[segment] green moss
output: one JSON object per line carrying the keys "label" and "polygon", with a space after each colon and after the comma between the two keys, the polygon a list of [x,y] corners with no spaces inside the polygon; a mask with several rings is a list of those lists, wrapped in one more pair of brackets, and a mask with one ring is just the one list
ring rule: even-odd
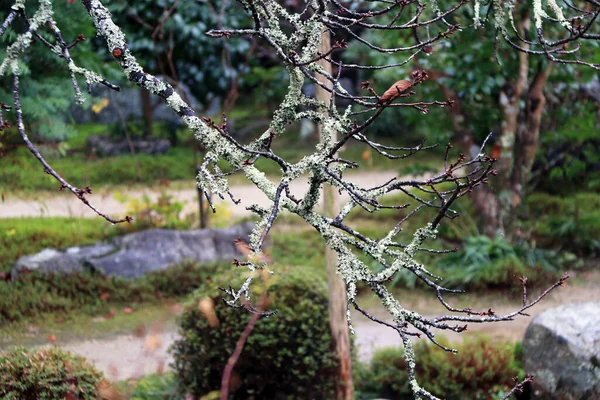
{"label": "green moss", "polygon": [[112,308],[127,307],[138,304],[151,304],[170,299],[179,299],[192,292],[213,275],[221,267],[214,265],[209,266],[193,264],[185,264],[164,270],[152,272],[141,278],[132,280],[89,273],[54,274],[31,273],[10,281],[0,281],[0,323],[4,324],[36,319],[45,314],[67,315],[75,311],[90,315],[108,313]]}

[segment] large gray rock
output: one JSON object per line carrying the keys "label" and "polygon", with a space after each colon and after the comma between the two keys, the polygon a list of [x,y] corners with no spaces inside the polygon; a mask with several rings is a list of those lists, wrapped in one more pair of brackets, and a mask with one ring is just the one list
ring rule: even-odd
{"label": "large gray rock", "polygon": [[250,222],[226,228],[185,231],[178,231],[159,229],[142,231],[118,237],[107,243],[102,242],[91,246],[69,248],[63,251],[48,249],[36,254],[22,257],[16,261],[10,276],[15,277],[27,271],[39,271],[53,273],[81,272],[91,269],[107,275],[126,277],[138,277],[152,271],[164,269],[188,261],[207,263],[231,259],[241,256],[234,243],[238,237],[246,241],[254,225]]}
{"label": "large gray rock", "polygon": [[527,329],[523,343],[525,355],[525,370],[535,375],[533,386],[536,398],[558,400],[600,399],[600,303],[595,302],[587,303],[573,303],[560,307],[547,310],[535,317]]}
{"label": "large gray rock", "polygon": [[116,250],[113,245],[101,242],[90,246],[76,247],[71,247],[64,251],[52,249],[47,249],[35,254],[21,257],[15,262],[10,275],[14,277],[26,271],[40,271],[52,273],[64,273],[79,272],[85,269],[85,261],[108,254]]}

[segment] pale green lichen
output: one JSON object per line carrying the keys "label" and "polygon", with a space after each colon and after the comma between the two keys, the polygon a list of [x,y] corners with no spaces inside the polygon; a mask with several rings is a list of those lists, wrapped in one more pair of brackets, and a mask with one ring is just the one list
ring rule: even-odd
{"label": "pale green lichen", "polygon": [[[219,131],[208,126],[196,116],[182,116],[183,121],[207,150],[198,177],[198,184],[204,190],[225,196],[229,190],[227,180],[220,175],[219,162],[225,159],[233,169],[241,168],[246,178],[250,181],[272,201],[271,207],[254,207],[260,219],[250,235],[250,246],[258,251],[250,254],[248,269],[252,272],[264,265],[258,244],[271,215],[278,214],[285,209],[298,215],[318,231],[328,246],[337,253],[338,260],[337,271],[347,285],[347,297],[350,304],[356,300],[357,283],[364,282],[370,287],[397,324],[402,326],[406,322],[419,326],[422,317],[418,314],[405,309],[381,282],[391,277],[402,267],[418,272],[424,267],[415,261],[416,252],[425,241],[435,237],[436,231],[430,226],[417,230],[410,244],[402,252],[390,249],[395,231],[379,242],[366,244],[332,226],[331,221],[315,210],[323,181],[337,187],[341,186],[327,175],[325,167],[340,175],[347,165],[329,165],[328,154],[336,142],[335,134],[347,132],[351,129],[351,107],[347,107],[342,116],[335,107],[329,111],[329,104],[321,103],[302,94],[305,76],[298,67],[287,65],[289,84],[286,96],[273,115],[269,128],[255,141],[248,145],[250,149],[264,151],[264,140],[272,135],[276,137],[284,134],[291,124],[305,117],[322,126],[322,141],[314,153],[282,169],[282,183],[286,184],[303,175],[308,174],[312,183],[309,190],[305,193],[300,204],[296,204],[284,195],[280,196],[276,210],[273,203],[277,195],[277,185],[270,181],[263,172],[247,162],[248,155],[222,136]],[[279,54],[288,57],[293,49],[303,48],[298,60],[312,60],[316,56],[324,25],[313,16],[304,20],[296,14],[291,14],[276,2],[266,2],[263,7],[256,7],[260,19],[267,22],[267,26],[259,28]],[[98,30],[98,34],[106,39],[109,51],[119,48],[123,50],[123,56],[116,60],[130,79],[136,74],[136,82],[145,88],[163,96],[172,87],[145,73],[127,47],[124,34],[113,22],[108,11],[98,0],[91,0],[90,14]],[[387,264],[387,258],[393,258],[392,265],[376,275],[370,269],[351,249],[360,248],[380,263]],[[229,303],[233,304],[243,297],[249,300],[250,286],[255,274],[251,273],[238,291],[231,290]],[[165,99],[168,106],[177,112],[189,106],[174,92]],[[363,197],[375,200],[385,194],[385,188],[369,191],[356,187]],[[408,365],[414,368],[414,353],[408,340],[405,344],[405,357]],[[331,79],[324,70],[315,64],[311,64],[308,69]],[[298,28],[293,33],[288,35],[282,26],[282,20]],[[344,206],[342,214],[347,215],[356,205],[353,201]],[[421,388],[412,376],[410,383],[416,394]],[[348,93],[336,82],[336,91]],[[432,6],[439,15],[439,8],[434,1]],[[351,328],[351,316],[348,311],[347,318]],[[99,79],[93,75],[89,79]]]}
{"label": "pale green lichen", "polygon": [[[17,61],[19,60],[31,43],[32,37],[32,32],[36,31],[51,20],[53,15],[53,10],[51,0],[41,0],[38,8],[34,14],[30,19],[29,30],[23,34],[19,34],[15,40],[6,50],[6,56],[0,65],[0,77],[5,75],[8,68],[10,68],[12,73],[17,74],[19,73],[18,65]],[[24,1],[22,2],[17,2],[14,9],[18,10],[24,7]]]}
{"label": "pale green lichen", "polygon": [[548,18],[548,17],[547,13],[543,10],[542,1],[543,0],[533,0],[533,13],[535,24],[537,30],[541,30],[542,29],[543,19]]}
{"label": "pale green lichen", "polygon": [[562,8],[557,4],[555,0],[548,0],[548,3],[550,7],[554,12],[560,24],[567,29],[571,30],[571,25],[568,20],[564,16]]}

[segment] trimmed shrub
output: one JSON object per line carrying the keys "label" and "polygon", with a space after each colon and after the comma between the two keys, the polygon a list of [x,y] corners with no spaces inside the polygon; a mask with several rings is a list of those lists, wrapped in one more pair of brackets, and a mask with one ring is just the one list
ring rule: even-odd
{"label": "trimmed shrub", "polygon": [[[268,399],[290,399],[333,398],[333,385],[337,362],[333,349],[328,321],[327,290],[325,281],[304,268],[279,268],[276,275],[269,280],[269,308],[278,310],[278,314],[260,319],[249,337],[234,370],[230,395],[235,399],[261,398]],[[174,346],[175,367],[183,393],[190,393],[200,396],[220,388],[222,373],[239,337],[250,318],[249,313],[243,310],[230,308],[223,304],[219,287],[235,287],[242,282],[239,269],[219,276],[217,280],[200,288],[184,312],[180,322],[182,338]],[[212,298],[216,305],[214,311],[219,321],[218,326],[211,327],[204,315],[197,307],[199,300],[207,297]]]}
{"label": "trimmed shrub", "polygon": [[[481,336],[465,340],[461,345],[449,346],[458,349],[458,354],[448,353],[424,339],[415,344],[416,361],[416,373],[422,386],[436,396],[449,400],[471,399],[476,400],[496,399],[498,394],[507,392],[514,386],[513,377],[523,378],[525,374],[522,369],[521,346],[505,342],[497,342],[485,337]],[[356,390],[361,394],[356,398],[365,399],[381,397],[392,399],[403,399],[410,400],[414,398],[408,384],[408,376],[402,348],[390,348],[377,351],[368,367],[364,364],[359,364],[354,369]],[[448,346],[448,341],[441,338],[440,342]]]}
{"label": "trimmed shrub", "polygon": [[0,355],[0,397],[9,400],[32,399],[94,399],[98,397],[97,386],[103,379],[103,374],[86,362],[84,358],[56,347],[51,348],[29,349],[18,347],[4,355]]}

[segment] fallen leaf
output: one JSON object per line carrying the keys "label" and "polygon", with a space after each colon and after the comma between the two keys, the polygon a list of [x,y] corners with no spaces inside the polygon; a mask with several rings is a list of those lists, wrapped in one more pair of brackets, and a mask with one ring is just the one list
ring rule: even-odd
{"label": "fallen leaf", "polygon": [[214,310],[215,305],[213,300],[209,297],[205,297],[200,300],[198,304],[198,309],[204,314],[207,319],[209,325],[214,328],[219,326],[219,321],[217,316]]}
{"label": "fallen leaf", "polygon": [[153,351],[160,347],[161,343],[159,336],[151,334],[147,336],[145,342],[145,346],[148,351]]}

